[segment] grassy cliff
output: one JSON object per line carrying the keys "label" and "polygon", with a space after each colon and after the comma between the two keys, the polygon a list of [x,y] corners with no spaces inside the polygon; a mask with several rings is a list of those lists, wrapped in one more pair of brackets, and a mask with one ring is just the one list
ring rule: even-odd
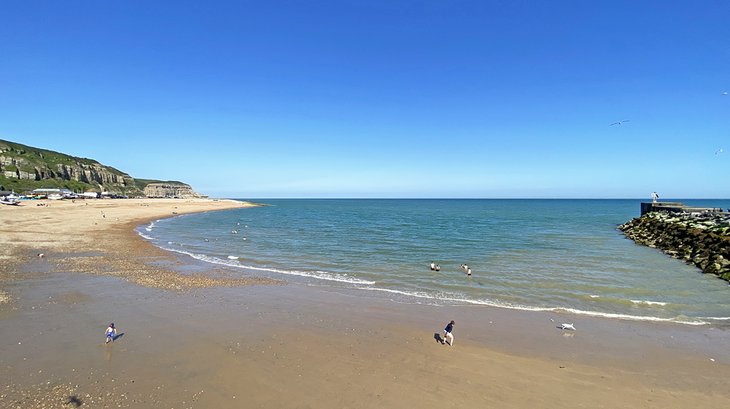
{"label": "grassy cliff", "polygon": [[107,191],[130,196],[143,196],[143,189],[149,183],[162,181],[147,179],[135,179],[126,173],[92,159],[77,157],[49,150],[29,146],[5,140],[0,140],[0,186],[5,190],[13,190],[19,193],[27,192],[37,188],[66,188],[77,192],[90,191]]}

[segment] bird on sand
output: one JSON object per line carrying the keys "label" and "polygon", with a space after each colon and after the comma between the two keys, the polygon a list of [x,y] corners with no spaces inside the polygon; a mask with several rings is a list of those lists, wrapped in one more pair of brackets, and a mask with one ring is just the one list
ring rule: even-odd
{"label": "bird on sand", "polygon": [[618,121],[610,124],[609,126],[620,125],[621,125],[626,122],[627,122],[631,121],[627,119],[627,120]]}

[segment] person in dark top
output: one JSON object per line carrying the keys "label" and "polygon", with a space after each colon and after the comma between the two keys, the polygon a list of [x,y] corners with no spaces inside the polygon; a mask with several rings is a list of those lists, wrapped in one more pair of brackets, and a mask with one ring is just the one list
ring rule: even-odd
{"label": "person in dark top", "polygon": [[447,325],[444,330],[444,336],[445,342],[446,342],[451,346],[453,346],[453,342],[454,340],[452,332],[455,324],[455,320],[451,320]]}

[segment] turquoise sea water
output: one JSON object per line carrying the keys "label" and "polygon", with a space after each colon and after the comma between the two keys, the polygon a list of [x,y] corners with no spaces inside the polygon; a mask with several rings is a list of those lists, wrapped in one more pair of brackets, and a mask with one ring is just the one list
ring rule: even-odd
{"label": "turquoise sea water", "polygon": [[[616,226],[639,215],[639,200],[419,200],[356,199],[256,200],[271,206],[182,216],[155,222],[139,229],[140,233],[162,248],[191,255],[201,261],[238,267],[242,273],[310,284],[347,287],[370,292],[379,292],[401,301],[441,304],[479,304],[530,310],[563,311],[572,313],[648,321],[670,321],[688,324],[730,325],[730,285],[653,249],[637,245],[623,236]],[[682,200],[689,205],[730,208],[730,200]],[[473,274],[470,278],[459,268],[463,262],[470,266]],[[428,265],[433,261],[441,265],[441,272],[431,272]]]}

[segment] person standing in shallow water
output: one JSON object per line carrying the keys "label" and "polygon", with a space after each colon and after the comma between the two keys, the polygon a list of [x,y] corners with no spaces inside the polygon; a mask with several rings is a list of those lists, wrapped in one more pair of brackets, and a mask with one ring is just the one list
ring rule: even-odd
{"label": "person standing in shallow water", "polygon": [[454,338],[452,333],[455,322],[456,321],[452,320],[447,325],[444,330],[444,340],[451,346],[453,346]]}

